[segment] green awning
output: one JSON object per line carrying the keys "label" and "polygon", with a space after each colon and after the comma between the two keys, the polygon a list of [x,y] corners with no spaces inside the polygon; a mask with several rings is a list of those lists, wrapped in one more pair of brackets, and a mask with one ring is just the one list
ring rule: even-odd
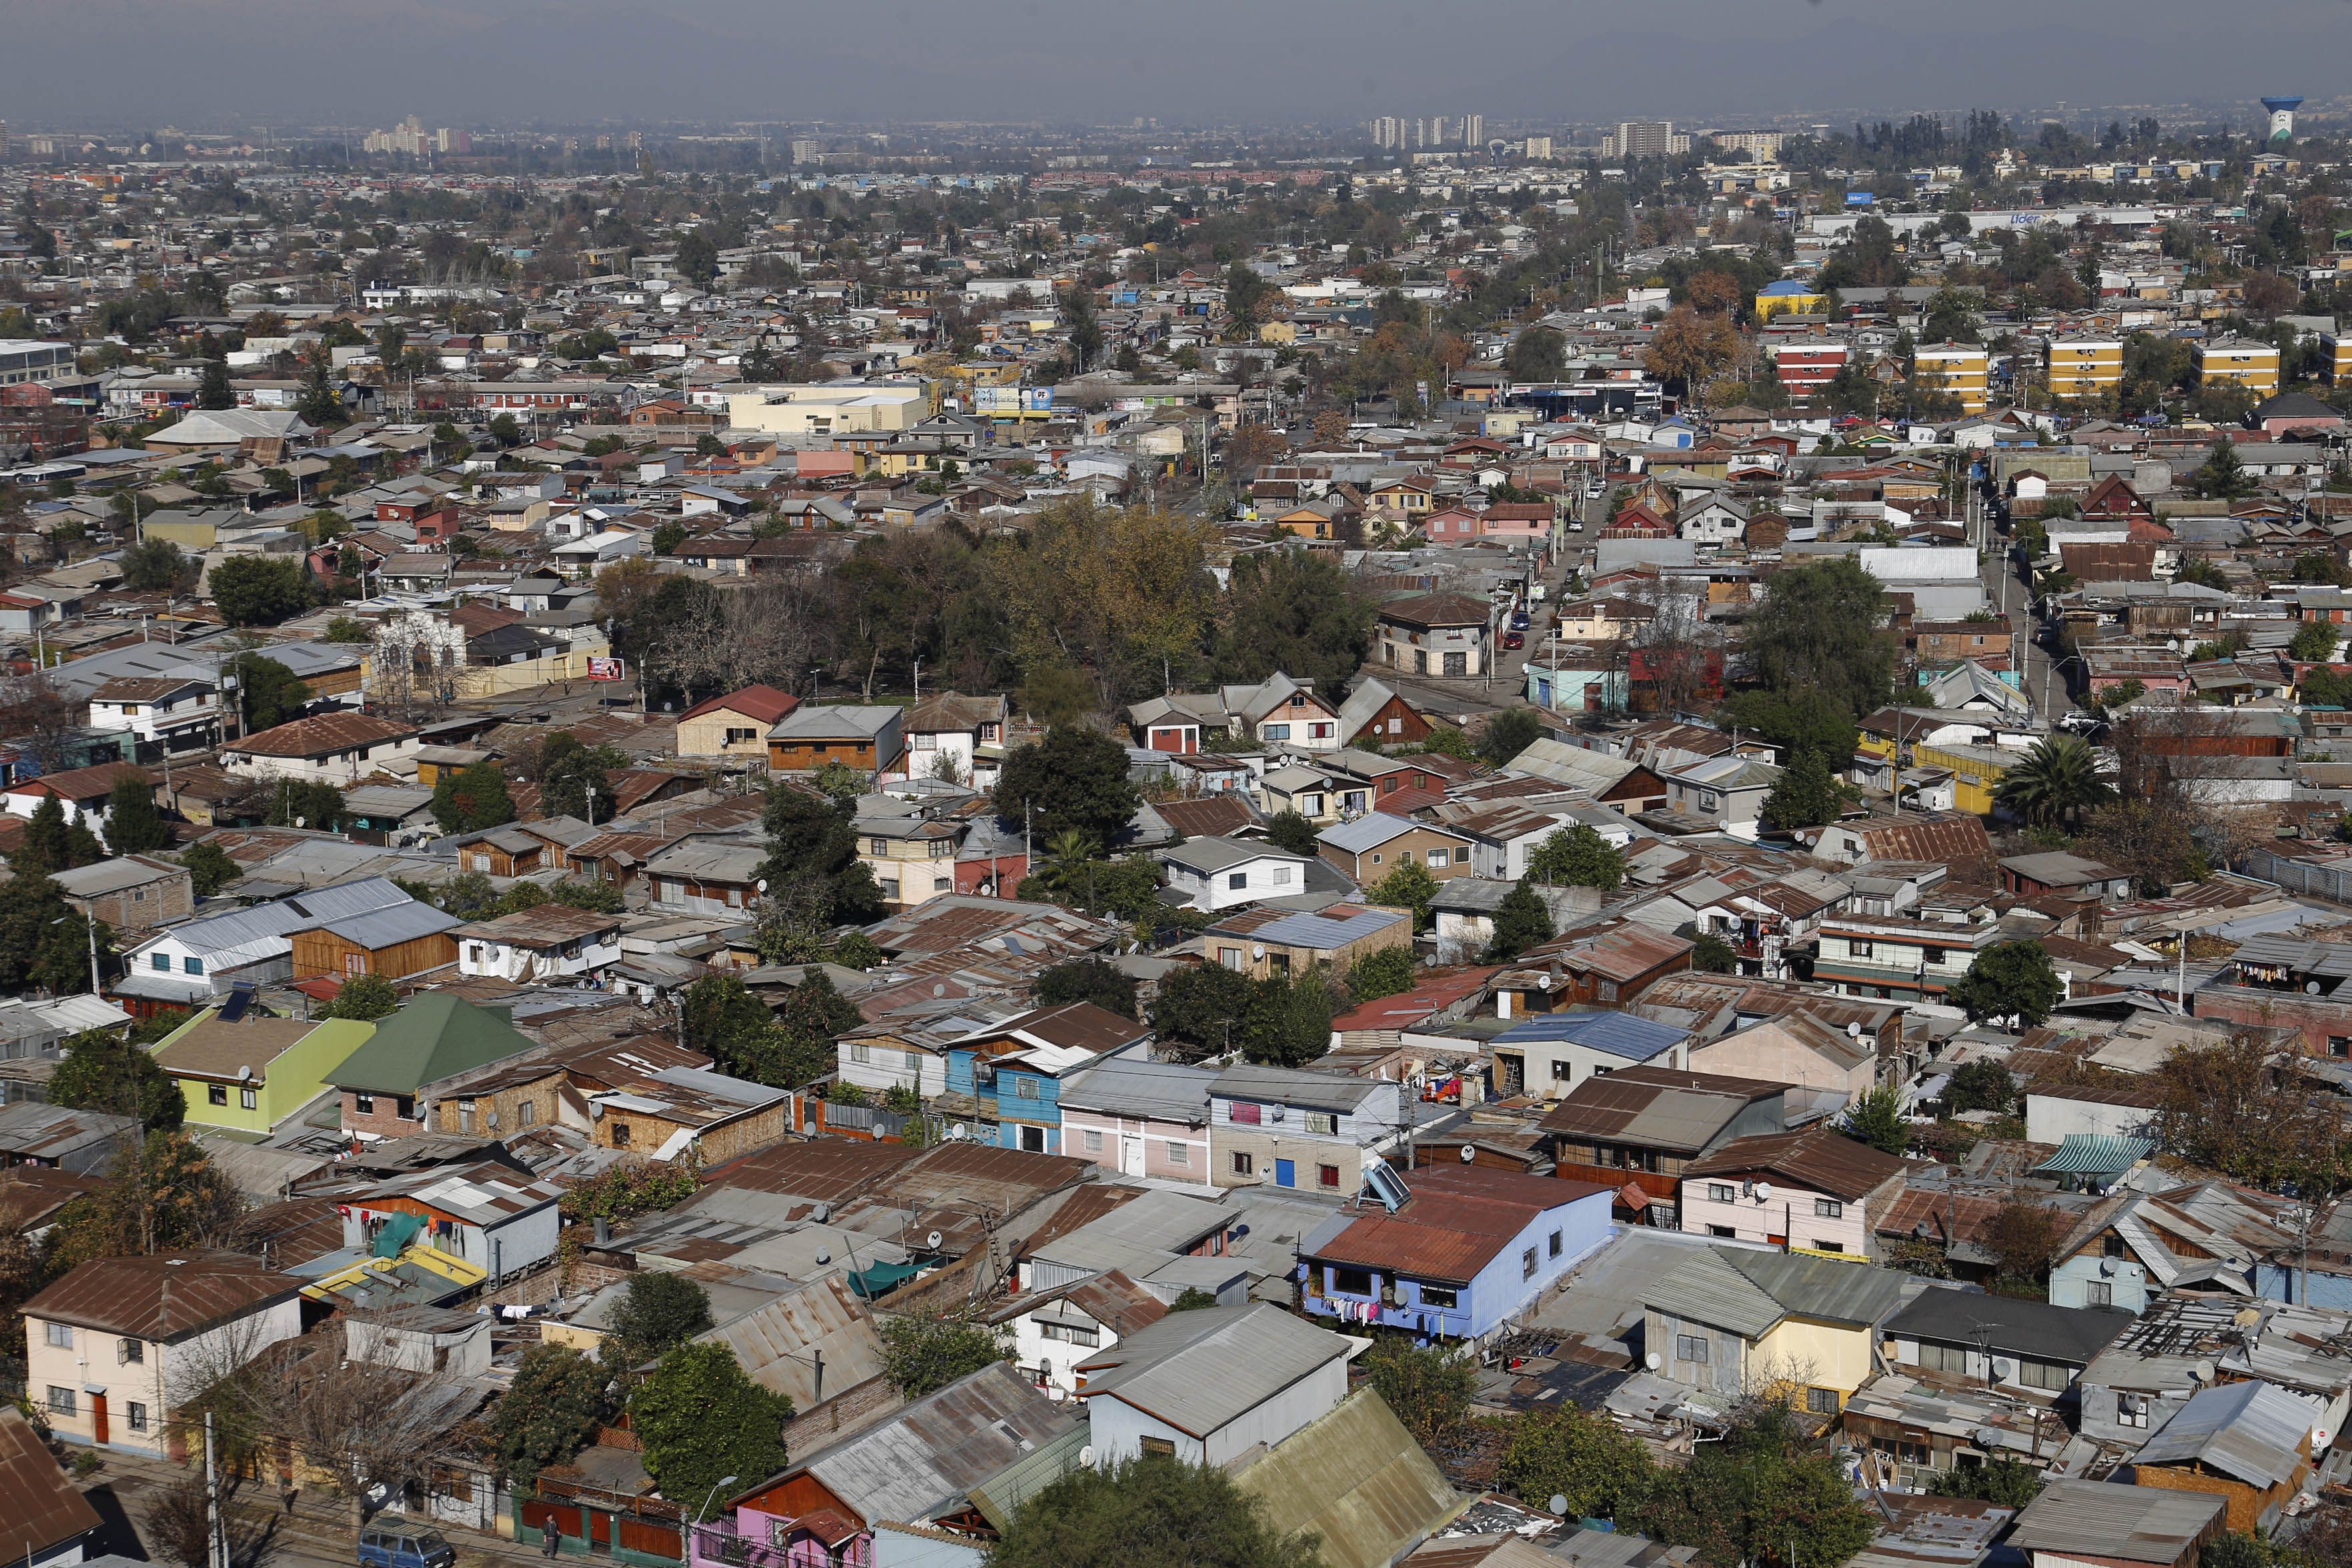
{"label": "green awning", "polygon": [[2150,1140],[2117,1135],[2067,1134],[2058,1152],[2032,1169],[2032,1174],[2113,1176],[2128,1171],[2153,1154],[2156,1145]]}
{"label": "green awning", "polygon": [[847,1277],[853,1290],[860,1298],[871,1301],[919,1274],[922,1269],[918,1264],[879,1262],[861,1271],[851,1271]]}
{"label": "green awning", "polygon": [[425,1216],[407,1213],[392,1214],[377,1235],[372,1254],[377,1259],[396,1259],[424,1228],[425,1224]]}

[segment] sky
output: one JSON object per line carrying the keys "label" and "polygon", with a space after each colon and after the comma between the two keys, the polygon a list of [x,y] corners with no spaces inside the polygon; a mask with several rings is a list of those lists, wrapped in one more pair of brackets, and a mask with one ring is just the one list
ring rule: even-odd
{"label": "sky", "polygon": [[2328,95],[2352,49],[2351,0],[0,0],[0,117],[15,127],[235,129],[267,124],[388,125],[413,112],[431,123],[489,128],[545,122],[942,120],[1276,123],[1440,112],[1570,123],[1647,115],[1694,123],[1787,113],[1850,118],[1853,111],[2243,101],[2266,94]]}

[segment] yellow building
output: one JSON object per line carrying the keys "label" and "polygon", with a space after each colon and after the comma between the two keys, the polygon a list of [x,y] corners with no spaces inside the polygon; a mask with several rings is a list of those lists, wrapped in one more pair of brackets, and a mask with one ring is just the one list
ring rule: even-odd
{"label": "yellow building", "polygon": [[2322,335],[2321,341],[2326,350],[2329,380],[2337,384],[2345,384],[2347,375],[2352,375],[2352,338],[2342,334],[2330,333]]}
{"label": "yellow building", "polygon": [[728,424],[782,436],[902,431],[937,413],[935,387],[894,383],[773,385],[728,396]]}
{"label": "yellow building", "polygon": [[1767,1252],[1709,1246],[1685,1259],[1649,1287],[1644,1298],[1645,1336],[1658,1375],[1685,1385],[1736,1396],[1756,1388],[1784,1385],[1800,1407],[1816,1415],[1833,1415],[1874,1372],[1874,1326],[1900,1303],[1903,1276],[1862,1260],[1804,1252]]}
{"label": "yellow building", "polygon": [[2007,769],[2025,754],[1991,747],[1917,744],[1914,746],[1912,769],[1944,768],[1953,773],[1954,810],[1988,817],[1993,811],[1993,795]]}
{"label": "yellow building", "polygon": [[2119,388],[2123,371],[2124,344],[2120,340],[2093,337],[2052,338],[2046,348],[2046,362],[2050,390],[2054,398],[2070,401],[2089,401],[2111,395]]}
{"label": "yellow building", "polygon": [[152,1050],[155,1061],[182,1088],[187,1123],[266,1134],[327,1092],[331,1074],[375,1033],[374,1023],[347,1019],[311,1020],[267,1018],[249,1013],[238,1021],[222,1021],[216,1009],[206,1009],[169,1035]]}
{"label": "yellow building", "polygon": [[1917,348],[1915,356],[1916,379],[1921,388],[1958,398],[1965,413],[1981,413],[1986,406],[1990,361],[1988,351],[1979,346],[1948,343]]}
{"label": "yellow building", "polygon": [[1274,346],[1284,346],[1295,344],[1298,336],[1298,329],[1295,322],[1287,320],[1275,320],[1262,323],[1257,332],[1260,343]]}
{"label": "yellow building", "polygon": [[2280,379],[2280,358],[2275,346],[2242,339],[2223,339],[2198,345],[2194,352],[2200,380],[2209,383],[2234,383],[2265,398],[2277,393]]}
{"label": "yellow building", "polygon": [[1774,316],[1784,313],[1816,315],[1824,313],[1828,307],[1827,295],[1811,291],[1806,286],[1785,280],[1769,286],[1754,297],[1755,314],[1759,322],[1769,321]]}

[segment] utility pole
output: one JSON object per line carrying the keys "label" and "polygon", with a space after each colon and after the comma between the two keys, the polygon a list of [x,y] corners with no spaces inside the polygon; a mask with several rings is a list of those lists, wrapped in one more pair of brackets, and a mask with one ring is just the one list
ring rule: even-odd
{"label": "utility pole", "polygon": [[214,1428],[214,1412],[206,1411],[205,1417],[204,1442],[207,1531],[207,1568],[230,1568],[225,1542],[215,1457]]}

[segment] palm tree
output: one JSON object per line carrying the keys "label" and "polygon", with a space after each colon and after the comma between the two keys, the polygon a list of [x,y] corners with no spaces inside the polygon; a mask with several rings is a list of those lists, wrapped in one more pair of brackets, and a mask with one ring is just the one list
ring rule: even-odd
{"label": "palm tree", "polygon": [[2032,826],[2073,825],[2082,809],[2106,803],[2117,798],[2115,789],[2097,776],[2095,754],[2080,737],[2060,734],[2039,740],[2019,762],[2007,769],[1994,792],[1995,802]]}
{"label": "palm tree", "polygon": [[1095,860],[1098,852],[1096,841],[1080,830],[1070,827],[1055,835],[1045,846],[1046,861],[1056,869],[1066,873],[1073,871]]}

